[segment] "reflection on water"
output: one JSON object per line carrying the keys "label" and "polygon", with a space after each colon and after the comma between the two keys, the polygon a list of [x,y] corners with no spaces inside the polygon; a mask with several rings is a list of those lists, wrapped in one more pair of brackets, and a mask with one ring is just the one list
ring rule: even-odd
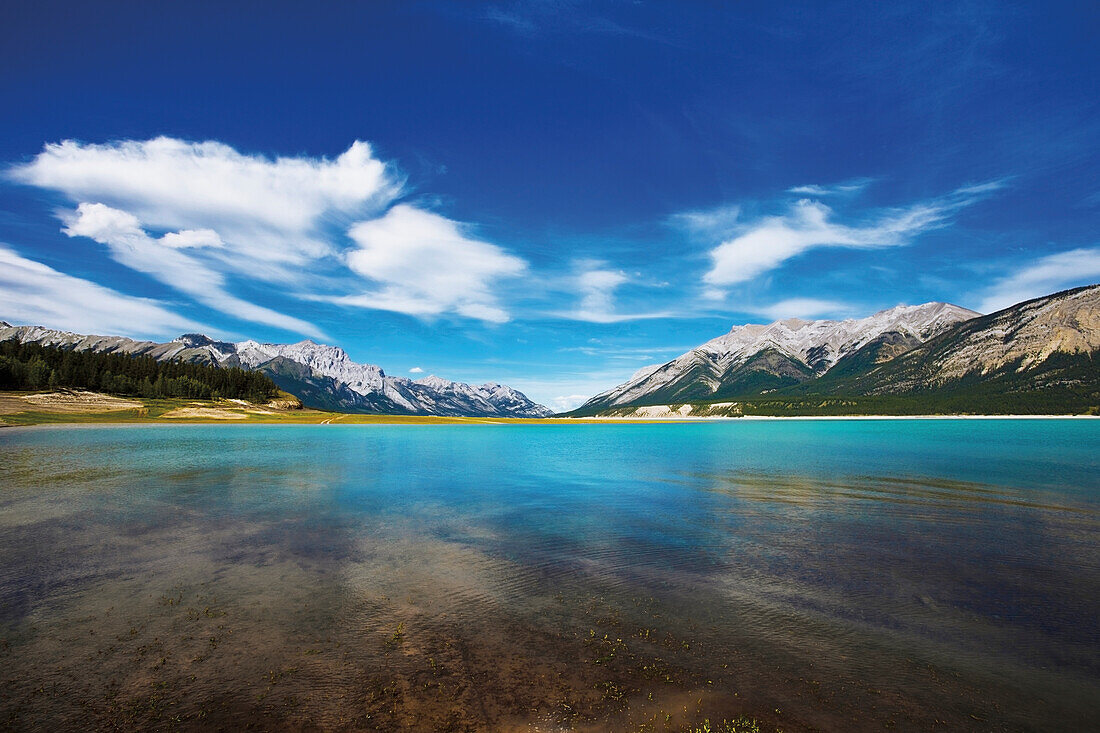
{"label": "reflection on water", "polygon": [[581,426],[210,426],[4,430],[0,445],[0,727],[23,729],[122,727],[234,728],[248,720],[260,728],[478,730],[680,730],[703,721],[750,715],[770,730],[950,729],[1073,729],[1095,722],[1100,698],[1100,429],[1084,422],[897,421]]}

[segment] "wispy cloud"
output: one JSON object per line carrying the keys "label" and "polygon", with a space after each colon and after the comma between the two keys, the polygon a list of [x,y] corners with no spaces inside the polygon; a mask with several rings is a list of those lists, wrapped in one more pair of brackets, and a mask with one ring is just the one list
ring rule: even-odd
{"label": "wispy cloud", "polygon": [[765,316],[773,320],[780,320],[790,318],[812,319],[827,316],[832,316],[850,311],[851,307],[847,304],[837,301],[809,298],[792,298],[779,301],[770,305],[750,308],[746,308],[747,311]]}
{"label": "wispy cloud", "polygon": [[415,366],[409,369],[409,373],[414,374],[420,374],[424,373],[424,369],[418,366]]}
{"label": "wispy cloud", "polygon": [[90,281],[65,274],[43,264],[23,257],[7,246],[0,245],[0,318],[14,324],[40,325],[83,333],[94,333],[145,338],[161,338],[187,331],[205,330],[202,325],[174,313],[162,303],[151,299],[128,296]]}
{"label": "wispy cloud", "polygon": [[181,250],[178,242],[186,241],[190,247],[213,243],[212,239],[201,231],[185,230],[156,239],[146,234],[136,216],[101,204],[81,203],[73,215],[67,217],[67,226],[62,230],[71,237],[86,237],[107,246],[111,257],[122,265],[146,274],[208,306],[231,316],[321,338],[326,337],[317,327],[307,322],[243,300],[227,293],[224,276]]}
{"label": "wispy cloud", "polygon": [[586,3],[573,0],[520,0],[507,3],[491,5],[480,14],[483,18],[526,36],[541,32],[566,32],[635,37],[641,39],[659,41],[664,40],[652,32],[624,25],[606,16],[592,12],[585,7]]}
{"label": "wispy cloud", "polygon": [[9,179],[61,193],[78,204],[76,214],[64,213],[69,236],[87,236],[108,246],[111,257],[229,315],[309,335],[322,335],[314,325],[229,295],[229,279],[278,287],[271,297],[294,297],[397,312],[427,318],[446,313],[488,322],[505,322],[510,316],[493,291],[498,281],[524,273],[528,263],[496,245],[471,237],[467,226],[421,208],[395,202],[403,190],[403,180],[393,167],[375,158],[369,144],[358,140],[334,160],[304,156],[271,158],[242,153],[218,141],[192,142],[161,136],[147,141],[122,140],[99,145],[68,141],[48,145],[31,162],[10,168]]}
{"label": "wispy cloud", "polygon": [[678,213],[669,217],[668,223],[676,228],[684,230],[690,234],[708,237],[722,236],[727,234],[737,226],[741,211],[741,207],[735,204],[730,204],[707,210],[696,210]]}
{"label": "wispy cloud", "polygon": [[493,292],[493,284],[500,279],[519,276],[525,272],[527,265],[525,261],[492,244],[467,236],[459,224],[437,214],[400,203],[380,218],[356,223],[348,234],[360,247],[346,255],[349,269],[378,284],[378,288],[369,292],[337,298],[339,303],[427,316],[450,312],[487,322],[505,322],[510,316],[499,304]]}
{"label": "wispy cloud", "polygon": [[592,371],[558,369],[552,374],[541,377],[528,373],[508,376],[507,383],[536,401],[560,411],[575,408],[592,396],[626,381],[637,368],[636,364],[618,368],[600,369]]}
{"label": "wispy cloud", "polygon": [[803,199],[793,204],[786,213],[740,224],[735,235],[710,251],[712,267],[703,277],[711,297],[720,296],[720,288],[748,281],[780,266],[788,260],[816,248],[829,247],[872,249],[906,245],[920,234],[946,225],[959,210],[974,203],[1001,186],[1000,181],[961,188],[942,197],[859,217],[859,223],[847,224],[839,222],[835,211],[827,205],[818,201]]}
{"label": "wispy cloud", "polygon": [[600,316],[605,318],[611,315],[614,308],[613,299],[614,291],[620,286],[628,281],[628,277],[621,271],[600,268],[596,267],[583,272],[577,277],[579,289],[582,294],[580,306],[581,312]]}
{"label": "wispy cloud", "polygon": [[619,313],[615,305],[615,293],[621,286],[631,282],[630,277],[623,271],[609,268],[604,262],[593,260],[582,260],[575,263],[577,271],[571,282],[574,290],[579,297],[578,307],[571,311],[561,311],[551,314],[561,318],[596,323],[606,324],[637,320],[670,317],[671,313],[666,311],[652,312]]}
{"label": "wispy cloud", "polygon": [[679,355],[691,349],[692,345],[686,344],[670,346],[666,345],[658,345],[642,347],[633,347],[614,344],[605,344],[597,340],[591,340],[590,345],[559,348],[559,352],[575,352],[590,356],[606,357],[614,360],[651,362],[667,355]]}
{"label": "wispy cloud", "polygon": [[977,309],[985,313],[990,313],[1029,299],[1043,296],[1061,290],[1100,282],[1100,248],[1081,248],[1045,256],[1000,280],[989,289]]}
{"label": "wispy cloud", "polygon": [[531,20],[522,16],[517,12],[494,6],[491,6],[484,11],[484,17],[488,20],[495,22],[510,28],[515,31],[526,34],[533,33],[536,29],[535,23]]}
{"label": "wispy cloud", "polygon": [[589,395],[575,394],[573,395],[565,395],[554,397],[549,406],[556,412],[566,412],[574,409],[580,406],[588,399]]}
{"label": "wispy cloud", "polygon": [[862,178],[846,182],[828,185],[819,185],[813,184],[796,186],[788,189],[788,193],[813,196],[827,196],[850,195],[856,194],[862,191],[873,181],[869,178]]}

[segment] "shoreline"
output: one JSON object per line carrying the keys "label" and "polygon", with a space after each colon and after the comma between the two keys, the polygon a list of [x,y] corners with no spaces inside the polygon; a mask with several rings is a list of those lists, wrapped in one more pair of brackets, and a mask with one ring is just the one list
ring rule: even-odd
{"label": "shoreline", "polygon": [[81,419],[77,416],[70,420],[51,420],[39,422],[15,423],[0,422],[0,429],[50,428],[65,429],[71,428],[205,426],[215,425],[244,427],[257,426],[316,426],[320,427],[403,426],[469,426],[532,425],[553,426],[576,425],[616,425],[703,424],[749,422],[925,421],[1003,421],[1010,420],[1021,421],[1100,420],[1100,415],[901,415],[804,416],[684,417],[491,418],[469,417],[368,415],[347,414],[347,419],[336,422],[321,422],[314,420],[300,420],[241,421],[207,418],[196,418],[183,420],[139,419],[102,419],[100,415],[88,416],[95,419]]}
{"label": "shoreline", "polygon": [[610,417],[554,418],[546,418],[552,420],[604,421],[645,422],[699,422],[722,421],[816,421],[871,420],[1005,420],[1100,419],[1099,415],[1089,415],[1071,414],[1067,415],[1045,414],[969,414],[947,415],[933,414],[929,415],[818,415],[796,416],[745,415],[740,417],[715,416],[690,417]]}
{"label": "shoreline", "polygon": [[763,415],[693,414],[682,409],[673,411],[666,406],[649,414],[531,417],[396,415],[333,412],[300,406],[292,408],[272,404],[255,404],[240,400],[195,400],[180,398],[127,398],[86,391],[40,392],[0,391],[0,427],[96,425],[232,425],[415,425],[506,425],[679,424],[748,421],[872,421],[909,420],[1071,420],[1100,418],[1089,414],[944,414],[904,415],[876,414],[822,415]]}

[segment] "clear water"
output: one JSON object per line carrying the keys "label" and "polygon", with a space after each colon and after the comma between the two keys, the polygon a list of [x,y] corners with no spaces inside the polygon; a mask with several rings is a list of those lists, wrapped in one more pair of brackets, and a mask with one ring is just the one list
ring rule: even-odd
{"label": "clear water", "polygon": [[633,425],[303,426],[185,426],[4,429],[0,436],[0,728],[29,729],[108,727],[312,729],[535,730],[678,730],[712,719],[755,716],[766,730],[1070,730],[1096,726],[1100,714],[1100,422],[939,420],[733,422]]}

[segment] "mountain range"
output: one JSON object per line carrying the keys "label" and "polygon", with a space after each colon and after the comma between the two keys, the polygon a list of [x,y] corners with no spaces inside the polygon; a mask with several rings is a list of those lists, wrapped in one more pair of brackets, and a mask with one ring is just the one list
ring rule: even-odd
{"label": "mountain range", "polygon": [[806,410],[831,408],[828,399],[864,397],[862,401],[839,404],[843,408],[871,405],[888,412],[1081,412],[1100,405],[1100,285],[1093,285],[1027,301],[987,316],[950,304],[937,302],[891,308],[862,319],[808,321],[789,319],[768,324],[735,326],[732,330],[666,363],[642,368],[623,384],[593,397],[571,414],[588,415],[612,412],[623,414],[622,408],[661,404],[712,403],[722,400],[768,402],[770,406]]}
{"label": "mountain range", "polygon": [[[942,302],[891,308],[861,319],[835,320],[786,319],[769,324],[740,325],[668,362],[642,368],[625,383],[593,397],[570,415],[662,413],[648,408],[676,405],[678,414],[729,414],[745,410],[773,414],[1079,413],[1100,411],[1100,284],[1030,300],[986,316]],[[508,386],[494,383],[471,385],[431,376],[416,380],[389,376],[379,366],[354,362],[343,349],[307,340],[292,344],[217,341],[200,334],[184,334],[165,344],[113,336],[84,335],[37,326],[12,326],[0,321],[0,338],[73,349],[123,353],[261,371],[309,407],[343,412],[454,416],[549,417],[553,412]]]}
{"label": "mountain range", "polygon": [[238,343],[214,340],[201,334],[185,334],[165,343],[141,341],[115,336],[84,335],[37,326],[14,326],[0,321],[0,340],[14,339],[71,349],[146,355],[162,361],[174,359],[225,367],[237,366],[266,373],[280,388],[296,396],[308,407],[344,412],[421,415],[510,417],[547,417],[553,412],[506,385],[491,383],[472,385],[431,376],[417,380],[387,375],[380,366],[353,362],[343,349],[307,340],[292,344],[270,344],[249,340]]}

